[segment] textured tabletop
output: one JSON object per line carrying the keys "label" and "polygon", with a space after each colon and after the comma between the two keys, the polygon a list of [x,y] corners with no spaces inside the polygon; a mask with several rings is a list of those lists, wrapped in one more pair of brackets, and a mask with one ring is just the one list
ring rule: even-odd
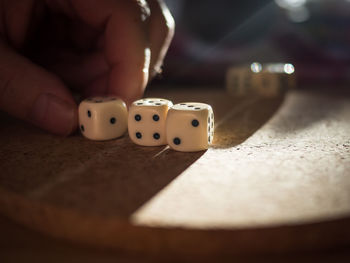
{"label": "textured tabletop", "polygon": [[[126,249],[134,251],[205,254],[223,254],[271,251],[284,251],[350,244],[350,96],[329,94],[324,92],[308,91],[294,91],[277,98],[233,98],[220,89],[178,89],[150,90],[148,96],[159,96],[171,99],[176,103],[183,101],[199,101],[211,104],[215,112],[216,130],[213,146],[206,151],[191,153],[176,152],[164,147],[142,147],[132,144],[127,135],[117,140],[102,142],[88,141],[78,134],[67,138],[52,136],[6,116],[1,116],[0,143],[0,212],[19,223],[52,236],[94,245]],[[268,242],[272,237],[277,241],[273,248]]]}

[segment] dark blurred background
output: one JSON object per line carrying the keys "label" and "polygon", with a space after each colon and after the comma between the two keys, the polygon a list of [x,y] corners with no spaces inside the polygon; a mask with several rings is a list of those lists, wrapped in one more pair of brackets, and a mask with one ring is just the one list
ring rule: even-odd
{"label": "dark blurred background", "polygon": [[166,0],[168,5],[176,21],[176,34],[166,59],[163,74],[154,82],[158,83],[194,85],[223,85],[225,73],[228,67],[243,64],[249,64],[255,61],[264,63],[279,62],[289,62],[295,65],[299,86],[317,86],[321,85],[344,86],[350,83],[350,0],[247,0],[243,1],[221,0],[195,0],[191,1],[179,0]]}

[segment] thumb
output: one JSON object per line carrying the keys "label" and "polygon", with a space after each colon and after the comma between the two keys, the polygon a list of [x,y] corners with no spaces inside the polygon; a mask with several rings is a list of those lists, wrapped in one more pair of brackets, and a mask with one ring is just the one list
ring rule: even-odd
{"label": "thumb", "polygon": [[16,117],[30,122],[41,128],[53,133],[61,135],[67,135],[73,132],[77,126],[77,107],[73,99],[71,94],[60,80],[53,74],[34,64],[29,60],[19,54],[2,42],[0,40],[0,109]]}

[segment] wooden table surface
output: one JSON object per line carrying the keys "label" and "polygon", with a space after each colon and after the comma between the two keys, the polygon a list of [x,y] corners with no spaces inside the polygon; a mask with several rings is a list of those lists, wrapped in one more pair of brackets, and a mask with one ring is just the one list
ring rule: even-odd
{"label": "wooden table surface", "polygon": [[81,262],[110,261],[117,256],[121,261],[132,262],[142,259],[213,259],[262,259],[279,262],[281,258],[308,262],[311,258],[321,262],[350,260],[350,234],[350,96],[340,92],[308,91],[292,91],[284,96],[273,98],[232,98],[222,89],[164,89],[151,89],[147,95],[169,98],[175,102],[188,101],[201,101],[213,105],[216,121],[214,144],[209,150],[196,153],[175,152],[165,147],[142,147],[132,144],[128,136],[108,142],[97,142],[86,140],[79,134],[66,138],[53,136],[5,115],[1,115],[0,145],[0,226],[0,258],[24,260],[31,256],[43,261],[62,260],[68,255]]}

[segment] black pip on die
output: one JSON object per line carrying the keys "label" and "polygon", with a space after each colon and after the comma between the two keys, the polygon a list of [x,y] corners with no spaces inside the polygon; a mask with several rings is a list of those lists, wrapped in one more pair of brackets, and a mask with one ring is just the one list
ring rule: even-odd
{"label": "black pip on die", "polygon": [[128,114],[126,105],[121,99],[114,97],[92,97],[94,98],[89,98],[82,101],[79,106],[79,121],[80,129],[82,133],[86,138],[94,140],[108,140],[116,138],[122,136],[126,132],[127,128],[127,122]]}
{"label": "black pip on die", "polygon": [[179,151],[189,152],[205,150],[210,146],[213,140],[214,132],[214,116],[212,108],[210,105],[202,103],[189,102],[187,103],[183,103],[177,104],[170,108],[166,123],[167,144],[173,149]]}
{"label": "black pip on die", "polygon": [[129,109],[128,126],[129,136],[132,141],[136,144],[144,146],[157,146],[166,144],[166,138],[165,127],[167,115],[169,108],[174,104],[170,101],[165,99],[155,98],[145,98],[133,102]]}

